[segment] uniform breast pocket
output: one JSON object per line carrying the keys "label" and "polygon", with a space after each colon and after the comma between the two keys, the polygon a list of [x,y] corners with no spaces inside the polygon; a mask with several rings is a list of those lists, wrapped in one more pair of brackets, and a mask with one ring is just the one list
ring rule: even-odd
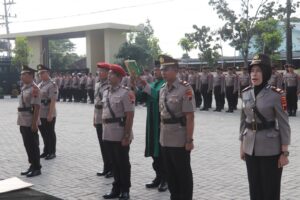
{"label": "uniform breast pocket", "polygon": [[121,98],[119,97],[114,97],[112,100],[112,104],[115,108],[120,109],[122,105]]}

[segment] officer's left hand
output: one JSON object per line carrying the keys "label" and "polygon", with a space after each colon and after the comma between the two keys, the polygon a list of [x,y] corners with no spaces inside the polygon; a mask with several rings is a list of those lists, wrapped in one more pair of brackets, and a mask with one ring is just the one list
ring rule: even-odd
{"label": "officer's left hand", "polygon": [[188,151],[192,151],[194,149],[194,145],[192,141],[191,143],[186,143],[185,146],[185,150]]}
{"label": "officer's left hand", "polygon": [[129,146],[129,145],[131,142],[132,141],[128,138],[123,138],[121,142],[122,146]]}
{"label": "officer's left hand", "polygon": [[47,122],[52,122],[53,118],[53,117],[48,115],[47,118]]}
{"label": "officer's left hand", "polygon": [[31,128],[32,132],[36,133],[37,131],[38,133],[38,125],[36,124],[32,124]]}
{"label": "officer's left hand", "polygon": [[289,161],[287,156],[281,155],[280,156],[278,162],[278,168],[281,168],[287,165],[288,165]]}

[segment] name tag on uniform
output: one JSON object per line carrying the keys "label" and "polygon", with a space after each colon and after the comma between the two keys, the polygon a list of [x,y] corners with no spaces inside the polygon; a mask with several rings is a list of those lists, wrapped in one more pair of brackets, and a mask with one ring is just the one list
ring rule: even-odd
{"label": "name tag on uniform", "polygon": [[175,103],[179,102],[179,100],[178,95],[171,95],[170,100],[169,101],[173,103]]}

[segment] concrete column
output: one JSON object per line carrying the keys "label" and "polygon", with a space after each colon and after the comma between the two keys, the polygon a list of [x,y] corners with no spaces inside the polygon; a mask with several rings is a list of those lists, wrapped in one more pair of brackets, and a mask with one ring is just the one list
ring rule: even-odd
{"label": "concrete column", "polygon": [[126,33],[124,30],[110,29],[105,29],[104,32],[105,50],[105,61],[112,63],[116,61],[115,57],[119,50],[121,46],[125,41],[126,43]]}
{"label": "concrete column", "polygon": [[28,46],[30,50],[29,62],[29,66],[35,69],[37,65],[43,62],[43,45],[42,36],[36,36],[34,37],[28,37]]}
{"label": "concrete column", "polygon": [[102,30],[94,30],[90,31],[87,31],[86,34],[86,44],[87,68],[91,69],[90,70],[90,72],[95,73],[96,71],[96,63],[99,62],[108,61],[106,60],[105,59],[104,38],[104,31]]}

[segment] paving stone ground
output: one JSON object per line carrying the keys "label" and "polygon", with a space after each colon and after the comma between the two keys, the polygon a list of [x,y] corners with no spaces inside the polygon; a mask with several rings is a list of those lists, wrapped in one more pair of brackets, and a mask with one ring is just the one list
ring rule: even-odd
{"label": "paving stone ground", "polygon": [[[107,179],[96,176],[96,172],[102,169],[100,153],[96,132],[92,125],[93,105],[77,103],[57,103],[58,115],[56,128],[57,138],[57,158],[50,161],[42,160],[42,175],[31,179],[20,176],[20,171],[28,167],[25,151],[16,121],[17,100],[13,99],[0,100],[0,180],[15,176],[34,184],[33,189],[50,194],[63,199],[72,200],[78,199],[87,200],[102,199],[102,195],[111,189],[112,179]],[[195,121],[195,149],[192,153],[192,166],[194,178],[194,200],[245,200],[249,199],[245,164],[239,158],[239,149],[238,132],[240,111],[230,114],[226,113],[204,112],[197,110]],[[169,192],[160,193],[155,190],[146,190],[144,184],[151,181],[154,175],[151,165],[152,159],[144,157],[145,124],[146,108],[138,105],[136,109],[133,129],[135,138],[131,146],[130,157],[132,168],[132,177],[131,200],[169,200]],[[284,169],[282,184],[282,200],[300,200],[300,112],[297,118],[290,118],[292,133],[292,144],[290,148],[290,165]],[[40,149],[43,145],[41,138]]]}

